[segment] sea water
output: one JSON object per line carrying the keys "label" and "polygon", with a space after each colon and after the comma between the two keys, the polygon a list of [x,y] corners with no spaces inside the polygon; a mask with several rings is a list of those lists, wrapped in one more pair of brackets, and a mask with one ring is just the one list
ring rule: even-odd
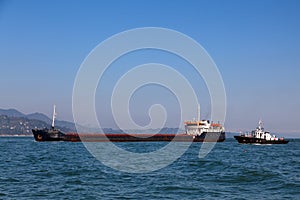
{"label": "sea water", "polygon": [[[194,199],[284,199],[300,199],[300,139],[293,139],[286,145],[251,145],[239,144],[233,139],[228,139],[222,143],[217,143],[211,152],[203,159],[198,158],[201,143],[194,143],[183,156],[170,165],[160,170],[148,173],[135,174],[122,172],[109,168],[96,159],[87,151],[82,143],[62,142],[35,142],[32,137],[0,137],[0,199]],[[120,148],[135,150],[149,148],[151,152],[156,147],[160,148],[165,143],[157,142],[149,143],[117,143]]]}

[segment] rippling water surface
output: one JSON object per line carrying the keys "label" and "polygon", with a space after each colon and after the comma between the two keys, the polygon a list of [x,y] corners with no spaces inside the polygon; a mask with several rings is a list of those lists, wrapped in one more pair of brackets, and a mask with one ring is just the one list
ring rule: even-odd
{"label": "rippling water surface", "polygon": [[[203,159],[198,159],[198,154],[201,143],[193,144],[183,156],[171,165],[155,172],[143,174],[131,174],[114,170],[103,165],[90,154],[81,143],[57,142],[46,142],[42,143],[36,142],[30,137],[25,138],[13,137],[0,137],[0,199],[92,199],[217,199],[221,198],[228,199],[300,199],[300,140],[291,140],[287,145],[245,145],[239,144],[233,139],[228,139],[222,143],[217,143],[214,149]],[[127,149],[137,149],[152,148],[156,146],[160,147],[162,143],[123,143],[117,145]]]}

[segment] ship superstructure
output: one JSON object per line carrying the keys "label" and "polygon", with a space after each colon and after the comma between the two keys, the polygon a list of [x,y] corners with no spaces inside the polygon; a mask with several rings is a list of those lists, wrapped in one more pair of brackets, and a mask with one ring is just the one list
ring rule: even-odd
{"label": "ship superstructure", "polygon": [[208,120],[200,120],[200,107],[198,104],[198,109],[197,113],[198,115],[197,120],[187,121],[185,121],[185,126],[186,134],[195,136],[199,136],[203,134],[204,133],[224,133],[225,135],[225,130],[223,126],[219,123],[215,123],[211,122]]}

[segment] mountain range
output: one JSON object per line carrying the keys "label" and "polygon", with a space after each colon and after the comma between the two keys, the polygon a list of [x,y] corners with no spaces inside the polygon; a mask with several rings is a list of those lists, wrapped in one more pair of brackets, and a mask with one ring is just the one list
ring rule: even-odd
{"label": "mountain range", "polygon": [[[27,115],[15,109],[0,109],[0,115],[4,115],[8,117],[23,118],[25,118],[31,120],[38,120],[50,125],[52,122],[52,121],[47,115],[40,113],[36,112],[31,114],[27,114]],[[60,120],[56,120],[55,123],[57,127],[64,127],[65,129],[69,129],[70,131],[74,131],[76,130],[75,125],[74,123],[66,121]]]}
{"label": "mountain range", "polygon": [[[0,135],[32,135],[31,130],[37,128],[50,128],[52,121],[47,115],[40,113],[25,114],[15,109],[0,109]],[[67,121],[59,120],[55,120],[55,127],[59,129],[64,132],[76,132],[76,128],[74,123]],[[109,128],[103,128],[100,132],[100,130],[96,128],[92,128],[81,126],[82,131],[88,133],[92,132],[97,133],[103,132],[108,133],[124,133],[122,130]],[[161,129],[150,129],[142,131],[148,133],[172,133],[183,132],[185,131],[178,128],[171,128],[165,127]],[[126,130],[126,132],[135,133],[140,133],[142,130]]]}

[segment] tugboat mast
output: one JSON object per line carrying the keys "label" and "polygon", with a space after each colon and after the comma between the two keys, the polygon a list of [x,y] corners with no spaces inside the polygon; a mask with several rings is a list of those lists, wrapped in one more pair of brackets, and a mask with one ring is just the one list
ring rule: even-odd
{"label": "tugboat mast", "polygon": [[54,107],[52,119],[52,129],[54,129],[55,124],[56,110],[55,112],[56,105],[54,105]]}
{"label": "tugboat mast", "polygon": [[259,123],[258,129],[262,131],[264,131],[263,124],[263,122],[260,118]]}

